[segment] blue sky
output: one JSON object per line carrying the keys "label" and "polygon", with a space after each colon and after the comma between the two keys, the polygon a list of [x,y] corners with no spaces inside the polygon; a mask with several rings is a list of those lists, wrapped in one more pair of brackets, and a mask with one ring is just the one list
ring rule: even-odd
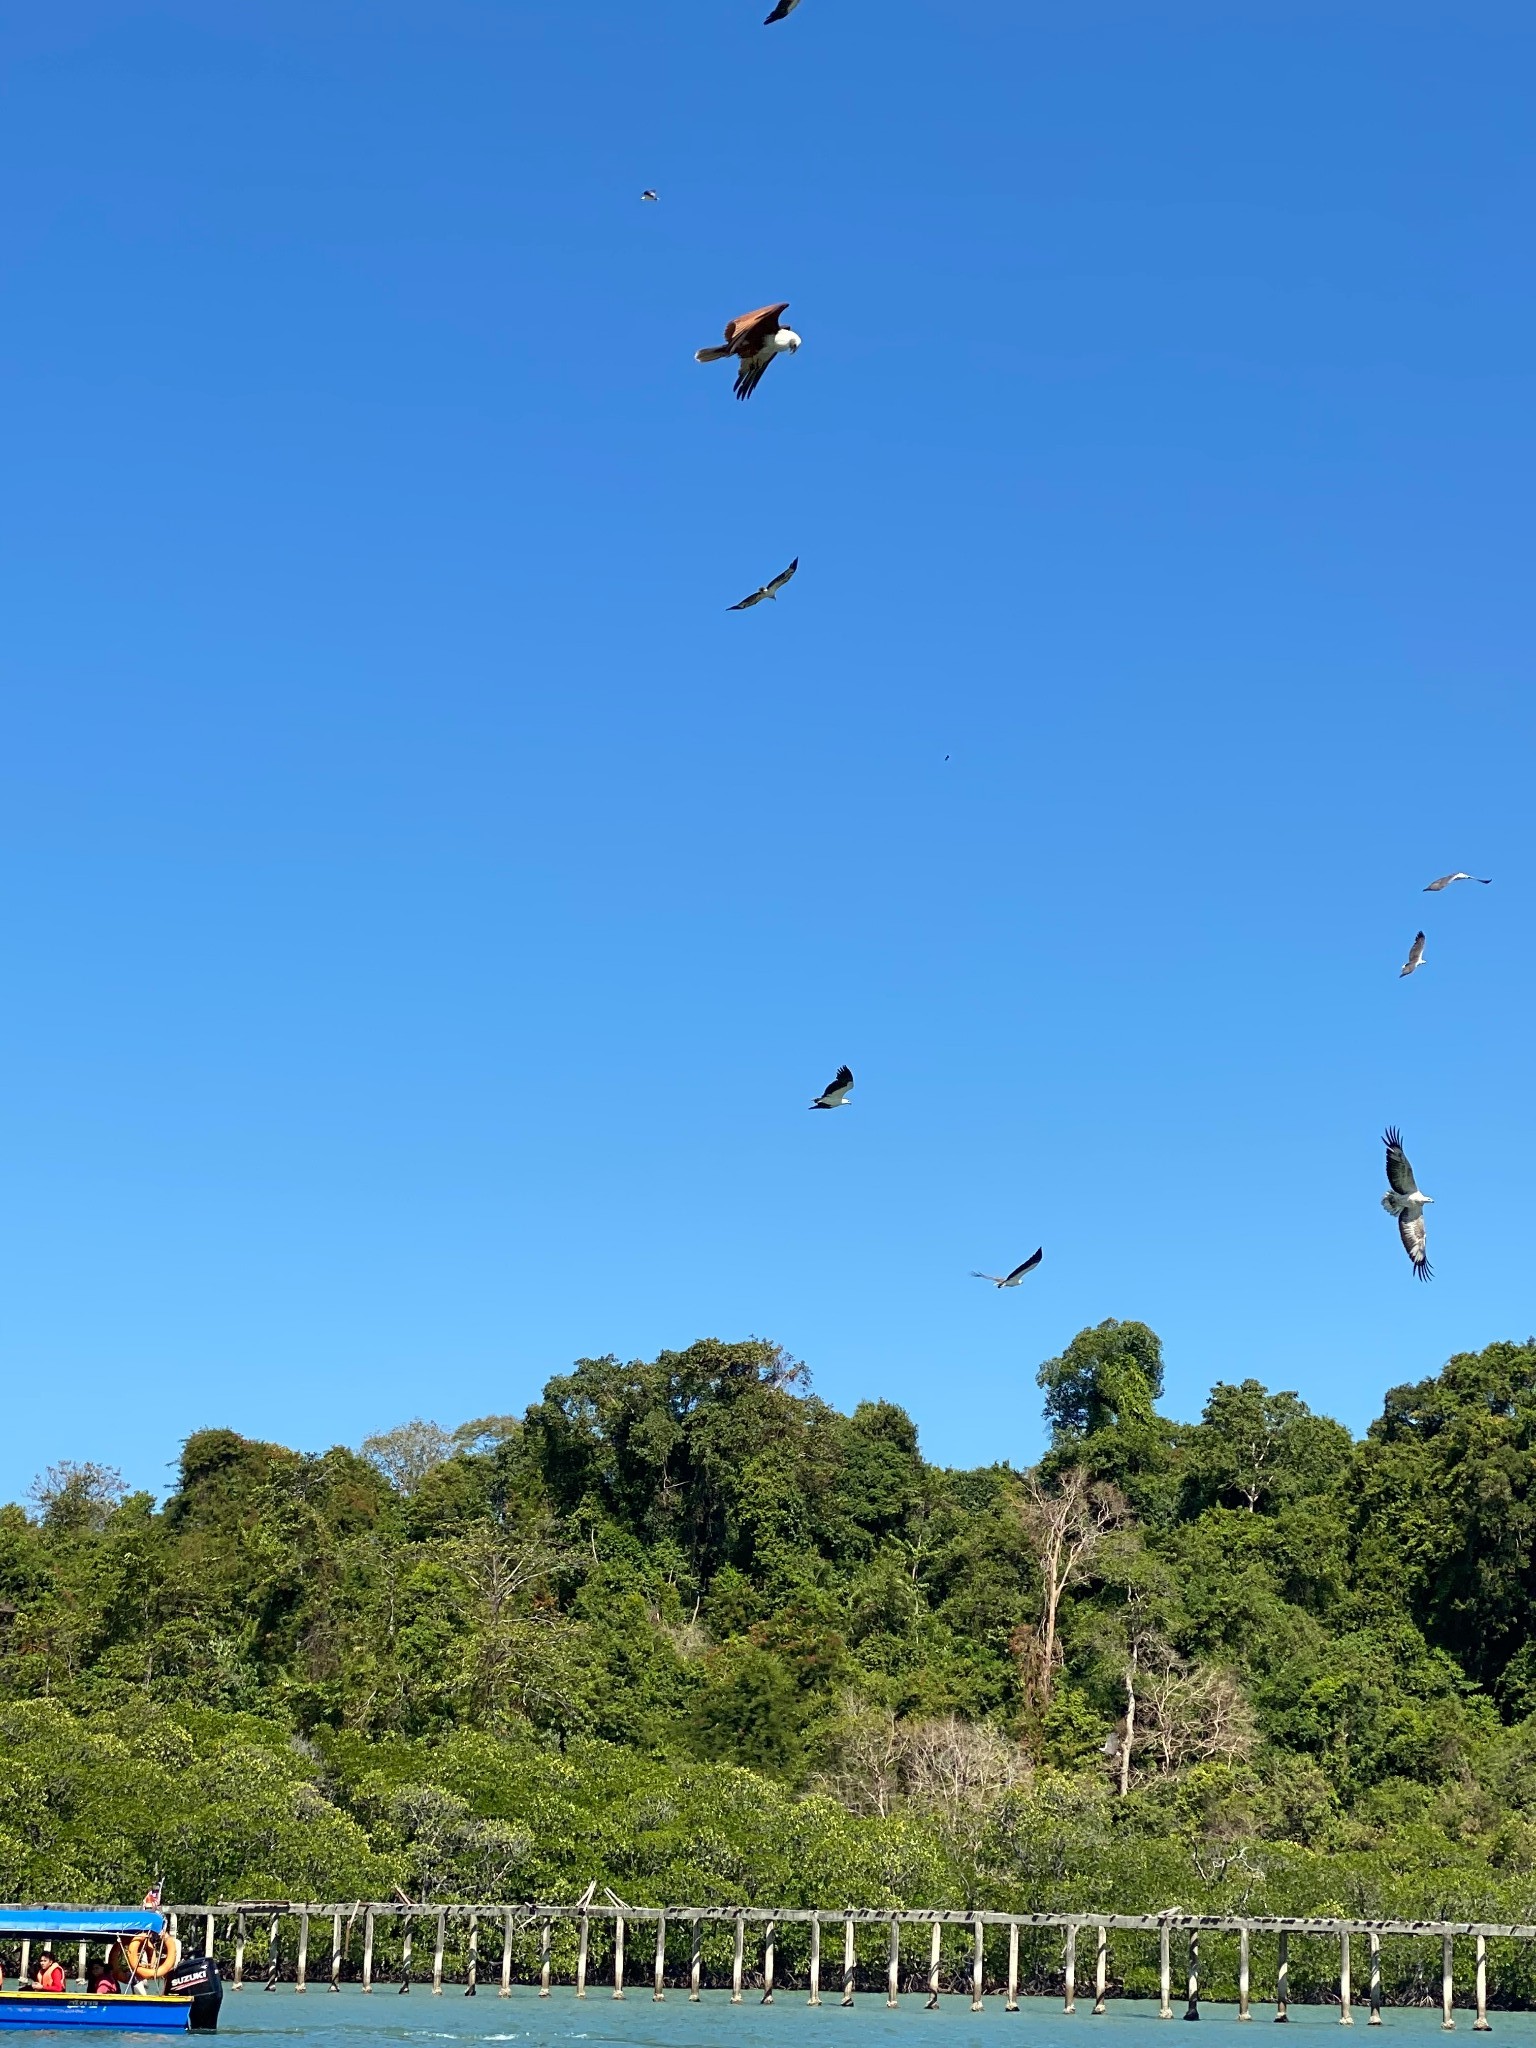
{"label": "blue sky", "polygon": [[[902,1400],[932,1456],[968,1464],[1039,1449],[1036,1365],[1092,1320],[1140,1316],[1165,1338],[1170,1412],[1194,1414],[1213,1379],[1258,1374],[1363,1428],[1387,1386],[1531,1327],[1532,697],[1533,18],[1520,6],[1097,0],[811,0],[771,31],[760,0],[53,1],[0,24],[0,367],[9,413],[0,497],[0,812],[5,950],[0,1127],[0,1496],[58,1457],[97,1457],[160,1489],[186,1431],[214,1422],[316,1449],[409,1418],[518,1410],[575,1357],[760,1333],[805,1358],[827,1398]],[[785,297],[805,342],[744,407],[691,355],[741,309]],[[1379,1200],[1385,1123],[1398,1121],[1428,1191],[1434,1285],[1416,1286]],[[799,553],[802,573],[777,607],[724,608]],[[1045,1264],[1017,1294],[974,1283],[1045,1243]],[[859,1087],[836,1117],[805,1108],[844,1058]],[[1495,876],[1493,888],[1418,893],[1453,867]],[[1407,983],[1396,972],[1422,922],[1429,960]]]}

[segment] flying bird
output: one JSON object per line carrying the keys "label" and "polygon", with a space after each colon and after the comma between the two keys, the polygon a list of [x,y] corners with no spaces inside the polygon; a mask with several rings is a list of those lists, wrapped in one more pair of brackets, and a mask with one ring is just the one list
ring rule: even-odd
{"label": "flying bird", "polygon": [[766,599],[776,601],[778,592],[792,579],[798,568],[797,556],[786,570],[743,600],[727,609],[731,611],[737,611],[753,607]]}
{"label": "flying bird", "polygon": [[772,11],[765,19],[763,25],[771,25],[786,18],[800,4],[800,0],[778,0]]}
{"label": "flying bird", "polygon": [[810,1106],[812,1109],[827,1110],[835,1109],[846,1105],[847,1098],[854,1085],[854,1077],[850,1067],[843,1063],[837,1071],[834,1080]]}
{"label": "flying bird", "polygon": [[971,1277],[980,1278],[990,1282],[1000,1289],[1019,1285],[1024,1277],[1041,1263],[1043,1256],[1043,1246],[1032,1255],[1005,1276],[995,1276],[980,1272],[973,1271]]}
{"label": "flying bird", "polygon": [[724,346],[697,350],[695,360],[704,363],[736,357],[740,365],[735,385],[735,395],[740,401],[749,397],[776,356],[785,351],[794,352],[801,344],[801,336],[781,322],[779,316],[786,311],[787,301],[738,316],[727,324],[724,331]]}
{"label": "flying bird", "polygon": [[1471,881],[1490,886],[1492,878],[1475,877],[1465,872],[1457,872],[1440,877],[1425,887],[1423,893],[1432,893],[1441,891],[1456,882]]}
{"label": "flying bird", "polygon": [[1400,970],[1400,978],[1410,975],[1423,963],[1425,949],[1425,933],[1421,931],[1416,934],[1407,960]]}
{"label": "flying bird", "polygon": [[1426,1282],[1433,1277],[1427,1257],[1423,1209],[1434,1200],[1418,1189],[1414,1172],[1403,1151],[1400,1133],[1395,1127],[1389,1127],[1383,1136],[1386,1149],[1386,1169],[1390,1191],[1382,1200],[1382,1207],[1397,1218],[1401,1240],[1419,1279]]}
{"label": "flying bird", "polygon": [[655,190],[649,189],[645,189],[641,195],[642,201],[653,202],[658,201],[658,194]]}

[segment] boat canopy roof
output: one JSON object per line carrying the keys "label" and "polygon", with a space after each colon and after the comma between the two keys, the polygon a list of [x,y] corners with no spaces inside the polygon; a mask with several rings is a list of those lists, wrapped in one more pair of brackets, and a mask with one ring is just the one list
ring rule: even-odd
{"label": "boat canopy roof", "polygon": [[79,1939],[105,1939],[120,1935],[163,1932],[166,1916],[152,1909],[106,1909],[92,1910],[7,1906],[0,1908],[0,1937]]}

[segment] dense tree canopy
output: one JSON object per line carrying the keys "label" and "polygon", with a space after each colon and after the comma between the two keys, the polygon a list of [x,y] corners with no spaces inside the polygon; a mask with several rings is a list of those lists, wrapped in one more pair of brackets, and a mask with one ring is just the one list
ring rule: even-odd
{"label": "dense tree canopy", "polygon": [[770,1343],[705,1341],[647,1362],[582,1359],[525,1413],[447,1428],[416,1419],[363,1444],[310,1456],[213,1428],[186,1440],[175,1490],[160,1508],[101,1468],[58,1461],[0,1521],[0,1893],[127,1898],[162,1869],[180,1895],[566,1896],[596,1875],[634,1897],[1159,1907],[1175,1900],[1531,1917],[1536,1860],[1536,1345],[1499,1344],[1389,1394],[1365,1441],[1250,1377],[1220,1382],[1194,1424],[1161,1415],[1162,1346],[1145,1324],[1105,1321],[1040,1368],[1052,1446],[1036,1469],[943,1470],[924,1461],[910,1418],[884,1401],[841,1414],[813,1394],[805,1368]]}

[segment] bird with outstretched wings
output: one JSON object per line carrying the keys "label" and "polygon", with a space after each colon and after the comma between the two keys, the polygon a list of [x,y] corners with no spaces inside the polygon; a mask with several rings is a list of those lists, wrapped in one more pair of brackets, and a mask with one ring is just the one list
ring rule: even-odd
{"label": "bird with outstretched wings", "polygon": [[1037,1267],[1043,1259],[1043,1246],[1005,1276],[996,1276],[973,1270],[970,1276],[989,1281],[1000,1289],[1018,1286],[1025,1276]]}
{"label": "bird with outstretched wings", "polygon": [[797,556],[786,570],[743,600],[729,607],[729,611],[738,611],[753,607],[765,600],[776,600],[779,591],[786,586],[799,569]]}
{"label": "bird with outstretched wings", "polygon": [[1408,958],[1400,970],[1400,978],[1410,975],[1422,964],[1425,952],[1425,933],[1421,931],[1415,935]]}
{"label": "bird with outstretched wings", "polygon": [[1384,1134],[1386,1172],[1390,1191],[1382,1199],[1382,1207],[1397,1218],[1401,1241],[1419,1279],[1426,1282],[1433,1277],[1427,1257],[1426,1232],[1423,1217],[1423,1209],[1434,1200],[1418,1188],[1414,1171],[1403,1150],[1401,1136],[1396,1127],[1389,1127]]}
{"label": "bird with outstretched wings", "polygon": [[780,317],[787,309],[788,302],[779,302],[736,317],[727,323],[724,332],[724,345],[696,350],[695,359],[700,362],[712,362],[734,357],[739,363],[734,395],[740,400],[750,397],[775,357],[782,352],[794,353],[802,343],[800,335],[782,323]]}
{"label": "bird with outstretched wings", "polygon": [[1425,887],[1422,893],[1433,893],[1441,891],[1454,883],[1469,881],[1490,886],[1492,878],[1477,877],[1465,872],[1458,871],[1438,878]]}
{"label": "bird with outstretched wings", "polygon": [[854,1085],[854,1078],[851,1068],[846,1064],[842,1064],[837,1071],[834,1080],[810,1106],[812,1109],[825,1110],[835,1109],[846,1105],[847,1098]]}
{"label": "bird with outstretched wings", "polygon": [[778,0],[771,13],[765,18],[763,25],[771,25],[787,18],[800,3],[800,0]]}

